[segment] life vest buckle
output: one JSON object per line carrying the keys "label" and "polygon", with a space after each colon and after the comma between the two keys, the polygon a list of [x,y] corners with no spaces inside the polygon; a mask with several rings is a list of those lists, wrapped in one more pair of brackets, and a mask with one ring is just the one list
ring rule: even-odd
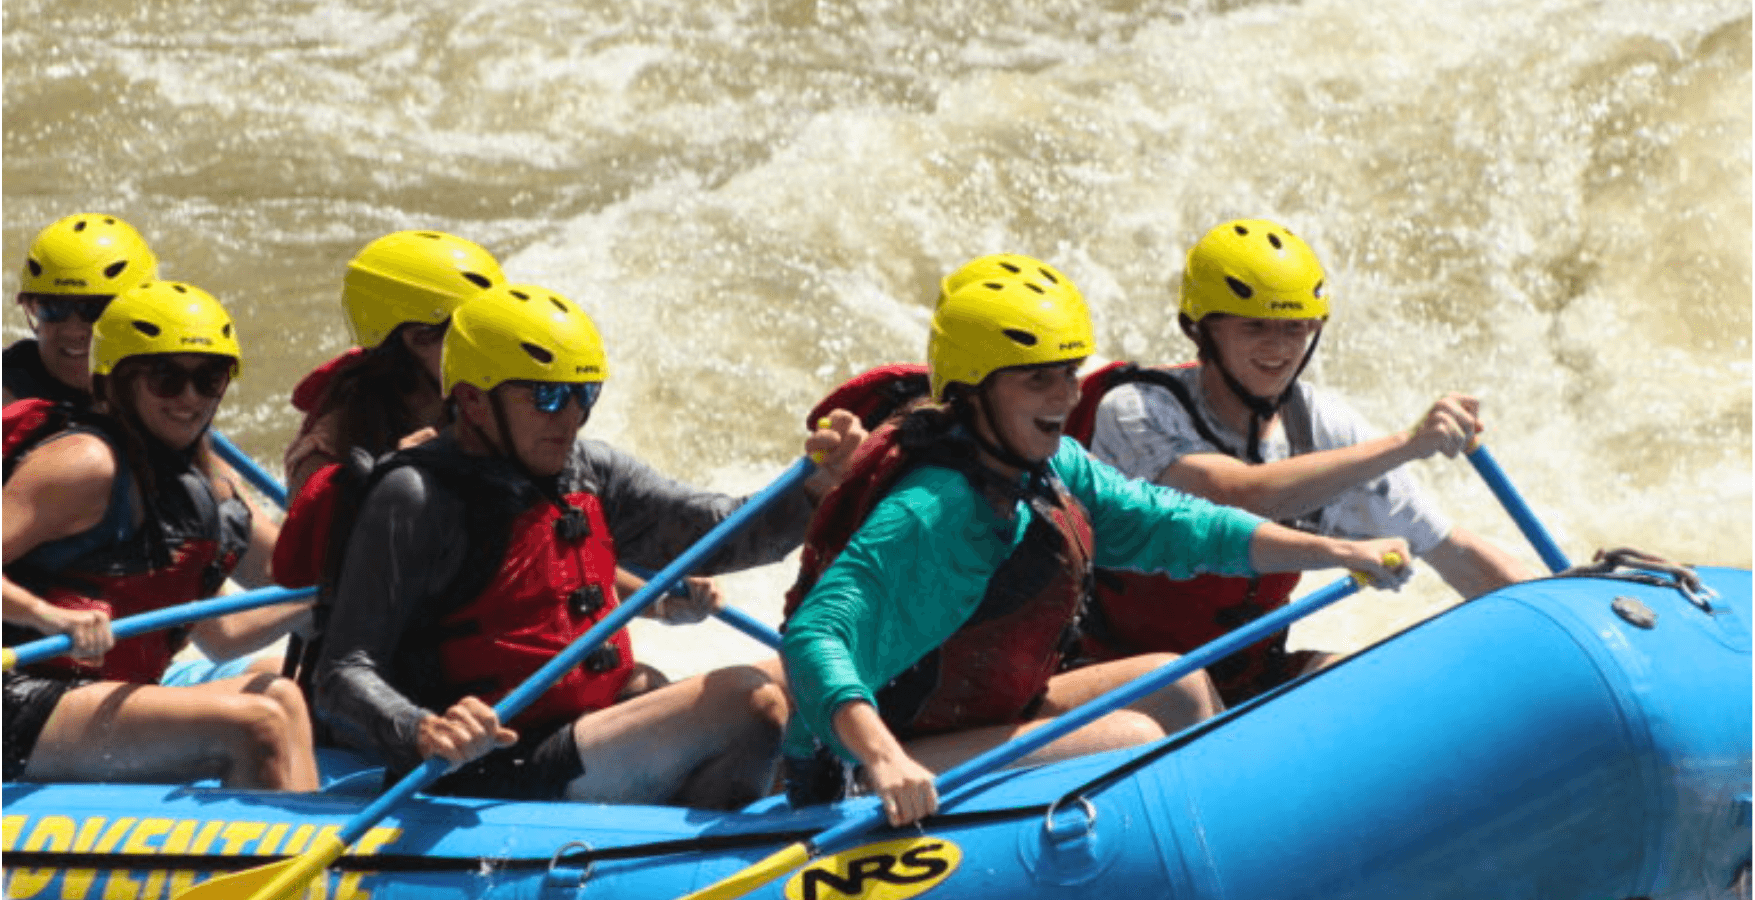
{"label": "life vest buckle", "polygon": [[606,645],[593,652],[586,658],[584,665],[587,670],[594,674],[602,674],[613,670],[619,666],[621,662],[619,648]]}
{"label": "life vest buckle", "polygon": [[602,609],[606,602],[604,592],[601,586],[596,584],[590,584],[573,590],[568,596],[569,605],[575,615],[590,617],[594,616]]}
{"label": "life vest buckle", "polygon": [[591,526],[583,510],[577,507],[568,505],[562,515],[557,518],[554,523],[555,533],[563,540],[569,542],[575,542],[591,535]]}

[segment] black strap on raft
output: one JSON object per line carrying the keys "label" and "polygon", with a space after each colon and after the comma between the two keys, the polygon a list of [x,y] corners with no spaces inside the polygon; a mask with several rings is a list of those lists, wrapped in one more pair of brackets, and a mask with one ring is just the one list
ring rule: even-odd
{"label": "black strap on raft", "polygon": [[[584,850],[557,856],[500,858],[471,856],[431,856],[418,854],[344,855],[329,865],[332,870],[347,872],[459,872],[482,873],[542,870],[558,866],[581,867],[602,861],[645,859],[671,855],[723,852],[796,843],[818,833],[817,829],[708,836]],[[136,854],[22,850],[6,852],[8,868],[111,869],[140,872],[178,870],[205,872],[239,871],[293,858],[287,855]],[[953,826],[975,825],[1044,815],[1050,807],[1046,804],[931,817],[931,823]]]}

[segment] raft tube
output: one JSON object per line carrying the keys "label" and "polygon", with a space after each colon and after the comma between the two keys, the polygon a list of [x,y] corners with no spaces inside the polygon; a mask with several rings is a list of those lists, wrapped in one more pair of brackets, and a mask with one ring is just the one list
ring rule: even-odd
{"label": "raft tube", "polygon": [[[1523,898],[1603,900],[1721,897],[1746,891],[1751,847],[1751,573],[1745,569],[1702,568],[1706,591],[1694,593],[1654,574],[1552,578],[1516,585],[1458,606],[1327,669],[1151,746],[996,774],[976,782],[921,828],[873,833],[860,847],[822,859],[751,894],[763,898],[1060,897],[1075,894],[1130,898]],[[773,799],[736,813],[642,806],[509,802],[421,796],[394,812],[306,894],[317,898],[665,898],[706,886],[840,820],[853,804],[793,810]],[[381,782],[364,772],[319,795],[299,796],[182,786],[9,784],[1,788],[6,897],[163,899],[204,878],[300,852],[320,830],[339,828]]]}

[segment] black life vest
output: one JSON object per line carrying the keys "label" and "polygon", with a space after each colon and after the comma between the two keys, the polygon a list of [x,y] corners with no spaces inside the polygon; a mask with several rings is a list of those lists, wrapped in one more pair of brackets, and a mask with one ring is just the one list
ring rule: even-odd
{"label": "black life vest", "polygon": [[41,399],[70,405],[82,411],[89,409],[93,400],[89,392],[68,386],[52,375],[42,361],[39,342],[34,339],[23,339],[6,348],[0,355],[0,378],[5,389],[16,400]]}
{"label": "black life vest", "polygon": [[[217,500],[209,480],[186,455],[163,450],[156,454],[154,491],[142,493],[146,504],[143,528],[135,528],[129,498],[132,479],[120,435],[109,420],[35,398],[8,405],[4,413],[5,477],[9,480],[17,463],[31,450],[61,434],[79,431],[96,434],[108,443],[117,460],[115,484],[104,519],[88,531],[39,546],[5,567],[7,576],[46,601],[66,609],[102,609],[114,620],[214,595],[249,546],[250,510],[237,496]],[[64,656],[30,668],[40,674],[71,675],[148,684],[155,683],[188,637],[185,630],[175,629],[119,641],[95,668]],[[7,624],[3,640],[8,647],[43,636],[32,629]]]}

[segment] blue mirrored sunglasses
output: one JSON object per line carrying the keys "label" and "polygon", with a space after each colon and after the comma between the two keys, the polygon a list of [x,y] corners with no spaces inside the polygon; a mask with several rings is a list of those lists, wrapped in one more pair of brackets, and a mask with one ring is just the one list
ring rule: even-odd
{"label": "blue mirrored sunglasses", "polygon": [[590,412],[601,392],[602,382],[544,382],[526,381],[520,383],[529,387],[532,392],[532,402],[537,410],[544,413],[556,413],[564,408],[570,397],[577,399],[583,411]]}

